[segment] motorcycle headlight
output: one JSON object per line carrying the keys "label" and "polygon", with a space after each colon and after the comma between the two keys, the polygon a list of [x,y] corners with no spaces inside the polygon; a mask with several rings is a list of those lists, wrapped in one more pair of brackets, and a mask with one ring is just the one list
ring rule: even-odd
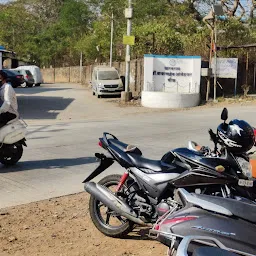
{"label": "motorcycle headlight", "polygon": [[244,158],[240,157],[236,157],[236,159],[240,166],[243,174],[247,177],[250,178],[252,178],[252,167],[250,162],[245,160]]}

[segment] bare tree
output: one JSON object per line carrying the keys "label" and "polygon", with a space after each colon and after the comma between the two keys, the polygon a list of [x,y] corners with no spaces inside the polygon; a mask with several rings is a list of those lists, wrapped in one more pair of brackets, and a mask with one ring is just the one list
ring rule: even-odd
{"label": "bare tree", "polygon": [[251,0],[250,16],[250,18],[254,18],[254,12],[256,5],[256,1],[255,0]]}
{"label": "bare tree", "polygon": [[221,0],[221,3],[223,7],[223,9],[226,13],[228,16],[233,17],[237,16],[237,17],[241,19],[245,14],[245,9],[242,4],[240,0]]}

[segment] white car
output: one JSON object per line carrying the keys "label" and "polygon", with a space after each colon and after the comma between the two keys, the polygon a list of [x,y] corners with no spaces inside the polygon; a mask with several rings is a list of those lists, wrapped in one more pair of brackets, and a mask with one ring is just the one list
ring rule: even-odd
{"label": "white car", "polygon": [[39,67],[38,67],[34,65],[30,65],[26,66],[20,66],[15,69],[17,70],[21,69],[22,70],[28,70],[32,73],[34,80],[35,86],[40,86],[43,81],[42,75]]}
{"label": "white car", "polygon": [[102,95],[120,95],[123,90],[123,84],[119,74],[117,70],[113,67],[102,66],[98,66],[93,69],[92,78],[92,82],[91,80],[93,95],[97,95],[99,99]]}

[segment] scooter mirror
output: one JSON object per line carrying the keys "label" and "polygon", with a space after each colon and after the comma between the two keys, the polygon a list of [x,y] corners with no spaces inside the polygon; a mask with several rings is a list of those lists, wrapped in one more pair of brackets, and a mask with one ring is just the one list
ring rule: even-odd
{"label": "scooter mirror", "polygon": [[228,112],[227,108],[224,108],[221,114],[221,118],[224,122],[225,121],[228,119]]}

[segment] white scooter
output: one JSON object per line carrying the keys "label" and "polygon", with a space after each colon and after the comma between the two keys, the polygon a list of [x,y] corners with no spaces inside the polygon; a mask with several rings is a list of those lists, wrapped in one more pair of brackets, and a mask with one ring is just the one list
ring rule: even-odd
{"label": "white scooter", "polygon": [[[188,236],[183,238],[177,250],[176,256],[188,256],[189,247],[194,245],[197,244],[197,245],[202,244],[202,246],[200,246],[193,250],[193,252],[192,256],[245,256],[254,256],[254,255],[242,252],[236,251],[232,249],[228,248],[224,245],[218,240],[216,238],[204,236]],[[172,255],[171,252],[171,248],[167,253],[167,255]]]}
{"label": "white scooter", "polygon": [[18,119],[14,119],[14,120],[9,121],[6,125],[1,128],[0,129],[0,162],[5,165],[7,166],[16,164],[20,159],[22,157],[23,151],[23,146],[27,146],[25,141],[26,141],[25,137],[27,129],[26,130],[26,125],[22,123],[22,121]]}

